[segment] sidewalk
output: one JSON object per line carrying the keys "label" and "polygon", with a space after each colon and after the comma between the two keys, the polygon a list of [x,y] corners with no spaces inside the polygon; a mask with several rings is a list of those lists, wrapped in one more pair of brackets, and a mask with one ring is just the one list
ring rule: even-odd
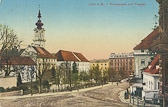
{"label": "sidewalk", "polygon": [[[4,97],[0,97],[0,100],[9,99],[16,99],[25,98],[36,97],[47,96],[58,95],[72,93],[80,92],[92,90],[100,88],[102,88],[102,86],[101,84],[100,86],[96,86],[82,89],[78,90],[80,91],[75,90],[71,91],[59,92],[51,93],[53,92],[47,93],[37,94],[33,94],[33,95],[32,97],[29,93],[29,95],[17,96],[12,96]],[[103,85],[103,87],[106,87],[112,85],[112,83],[108,83],[108,84]],[[113,85],[116,85],[116,83],[113,83]]]}
{"label": "sidewalk", "polygon": [[[119,98],[121,102],[125,103],[132,107],[138,107],[137,102],[137,97],[134,97],[134,106],[133,103],[133,99],[131,99],[131,105],[130,102],[130,97],[129,99],[125,99],[124,96],[126,90],[121,91],[118,95],[118,99]],[[148,104],[145,104],[145,107],[161,107],[157,105]],[[144,101],[139,99],[139,107],[144,107],[144,104],[143,106],[144,102]]]}

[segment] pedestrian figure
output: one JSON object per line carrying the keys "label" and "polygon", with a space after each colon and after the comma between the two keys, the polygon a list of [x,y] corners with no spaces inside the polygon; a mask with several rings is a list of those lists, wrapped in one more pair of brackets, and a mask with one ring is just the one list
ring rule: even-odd
{"label": "pedestrian figure", "polygon": [[131,96],[134,96],[134,93],[132,91]]}
{"label": "pedestrian figure", "polygon": [[54,92],[54,87],[53,89],[53,94]]}
{"label": "pedestrian figure", "polygon": [[117,85],[118,87],[118,83],[117,81]]}
{"label": "pedestrian figure", "polygon": [[124,92],[125,100],[127,95],[126,91],[125,90],[125,94]]}

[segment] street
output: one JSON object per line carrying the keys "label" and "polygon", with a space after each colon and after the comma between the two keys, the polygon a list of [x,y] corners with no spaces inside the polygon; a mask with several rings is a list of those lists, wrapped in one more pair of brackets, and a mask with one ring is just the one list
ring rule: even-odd
{"label": "street", "polygon": [[118,86],[114,83],[108,86],[95,89],[91,90],[82,91],[69,93],[63,94],[57,94],[44,96],[34,97],[25,98],[13,99],[6,99],[0,100],[0,107],[2,106],[3,107],[127,107],[127,105],[122,103],[119,99],[118,97],[118,93],[123,90],[127,88],[129,85],[130,84],[125,82],[123,83],[119,83]]}

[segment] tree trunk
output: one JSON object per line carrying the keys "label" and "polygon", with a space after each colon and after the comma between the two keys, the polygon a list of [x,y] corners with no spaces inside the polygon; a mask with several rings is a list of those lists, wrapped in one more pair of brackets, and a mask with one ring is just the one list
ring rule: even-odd
{"label": "tree trunk", "polygon": [[42,82],[41,84],[42,80],[43,79],[39,78],[39,94],[41,94],[41,86]]}

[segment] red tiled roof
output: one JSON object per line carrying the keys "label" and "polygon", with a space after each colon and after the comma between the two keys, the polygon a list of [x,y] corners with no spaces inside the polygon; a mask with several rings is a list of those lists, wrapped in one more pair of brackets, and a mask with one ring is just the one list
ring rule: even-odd
{"label": "red tiled roof", "polygon": [[151,47],[152,42],[153,44],[153,37],[154,39],[157,35],[158,37],[159,32],[159,28],[156,29],[152,32],[145,38],[142,40],[140,44],[135,47],[134,46],[134,50],[148,49],[152,48]]}
{"label": "red tiled roof", "polygon": [[[159,53],[150,64],[144,71],[145,72],[147,72],[151,74],[158,74],[159,72],[159,68],[156,69],[156,65],[158,65],[159,59]],[[150,66],[150,67],[149,68],[149,66]]]}
{"label": "red tiled roof", "polygon": [[[8,64],[11,65],[36,65],[36,63],[29,57],[22,57],[18,56],[20,57],[10,57],[8,60]],[[7,64],[7,59],[6,58],[2,58],[0,61],[0,64],[5,65]]]}
{"label": "red tiled roof", "polygon": [[74,52],[75,55],[83,62],[90,62],[80,53],[78,53]]}
{"label": "red tiled roof", "polygon": [[78,61],[84,62],[88,62],[88,60],[80,53],[78,53],[74,52],[76,53],[68,51],[60,50],[61,51],[57,52],[55,56],[57,57],[57,61],[75,61],[80,62]]}
{"label": "red tiled roof", "polygon": [[57,61],[79,61],[73,54],[72,52],[68,51],[60,50],[57,54],[56,52]]}
{"label": "red tiled roof", "polygon": [[150,74],[159,74],[159,69],[152,69],[154,70],[150,71]]}
{"label": "red tiled roof", "polygon": [[34,46],[32,47],[36,50],[37,54],[38,57],[47,58],[57,58],[55,56],[50,53],[45,49],[41,47],[34,47]]}

